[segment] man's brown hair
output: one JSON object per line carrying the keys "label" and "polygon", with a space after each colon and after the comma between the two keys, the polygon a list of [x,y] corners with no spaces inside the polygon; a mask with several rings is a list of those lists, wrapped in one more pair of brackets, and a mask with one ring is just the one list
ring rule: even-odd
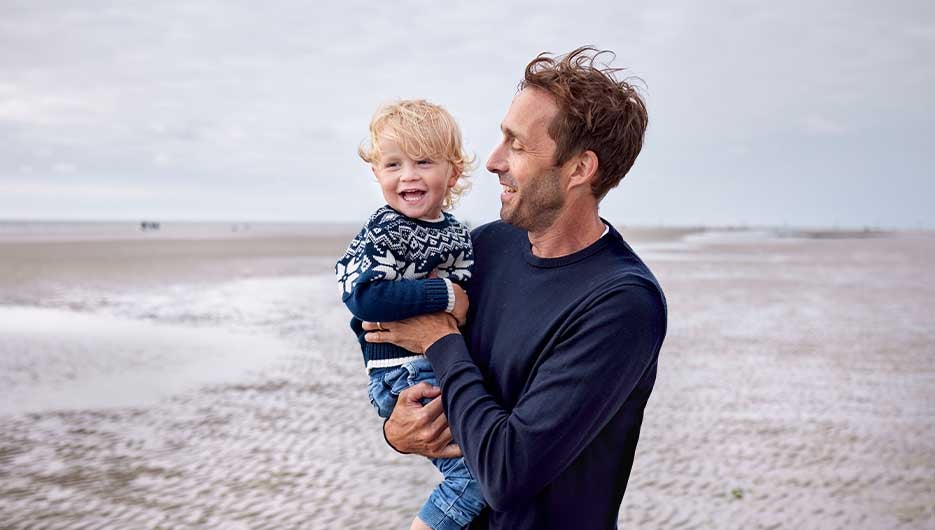
{"label": "man's brown hair", "polygon": [[610,54],[611,61],[615,56],[613,52],[585,45],[563,56],[555,57],[546,52],[540,54],[526,66],[524,79],[519,85],[519,90],[534,88],[545,91],[554,97],[559,110],[549,127],[549,135],[557,144],[555,165],[564,164],[573,156],[586,150],[592,150],[598,157],[598,172],[591,187],[593,195],[601,200],[611,188],[616,186],[631,168],[641,149],[648,122],[648,115],[645,103],[633,85],[626,80],[617,80],[616,75],[622,68],[612,68],[597,62],[601,55]]}

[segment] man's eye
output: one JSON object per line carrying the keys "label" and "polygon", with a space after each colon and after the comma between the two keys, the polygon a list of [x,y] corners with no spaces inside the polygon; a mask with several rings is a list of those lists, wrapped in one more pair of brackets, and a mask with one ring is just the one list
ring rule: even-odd
{"label": "man's eye", "polygon": [[515,141],[511,143],[510,148],[513,150],[518,151],[522,151],[523,149],[522,145]]}

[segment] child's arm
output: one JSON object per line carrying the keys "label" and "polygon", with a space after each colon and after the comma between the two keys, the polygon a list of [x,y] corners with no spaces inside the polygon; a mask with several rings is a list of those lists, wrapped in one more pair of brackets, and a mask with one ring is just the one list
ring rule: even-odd
{"label": "child's arm", "polygon": [[412,280],[405,279],[396,281],[379,280],[356,284],[350,293],[343,296],[343,301],[354,316],[364,321],[379,322],[387,322],[399,320],[422,314],[453,310],[450,304],[448,286],[445,280],[436,278]]}
{"label": "child's arm", "polygon": [[[465,321],[468,303],[466,294],[460,286],[450,280],[466,281],[470,274],[461,272],[456,268],[441,273],[451,277],[443,279],[431,274],[426,278],[417,278],[426,274],[415,272],[413,264],[400,261],[400,257],[409,253],[406,243],[393,235],[383,219],[399,218],[396,213],[382,214],[380,209],[351,243],[344,255],[335,266],[338,280],[342,287],[342,300],[354,316],[362,321],[387,322],[400,320],[423,314],[445,311],[452,313],[461,324]],[[468,257],[463,253],[458,257],[457,266],[471,265],[468,249]]]}

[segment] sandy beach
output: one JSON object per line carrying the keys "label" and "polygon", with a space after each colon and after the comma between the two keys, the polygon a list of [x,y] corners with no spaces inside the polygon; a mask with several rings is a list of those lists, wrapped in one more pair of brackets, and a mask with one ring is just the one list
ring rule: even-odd
{"label": "sandy beach", "polygon": [[[367,403],[365,372],[330,268],[353,233],[326,232],[255,233],[233,237],[0,238],[0,529],[244,528],[404,529],[438,478],[434,468],[421,457],[398,455],[383,444],[379,419]],[[634,468],[618,520],[623,529],[935,529],[935,282],[930,271],[935,255],[935,233],[621,228],[623,233],[656,273],[669,299],[669,331],[661,356],[657,384],[646,413]]]}

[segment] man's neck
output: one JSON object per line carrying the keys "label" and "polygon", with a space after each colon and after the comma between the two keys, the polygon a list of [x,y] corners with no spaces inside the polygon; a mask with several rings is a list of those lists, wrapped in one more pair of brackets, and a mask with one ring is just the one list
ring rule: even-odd
{"label": "man's neck", "polygon": [[596,208],[586,208],[584,214],[574,214],[575,208],[566,207],[565,211],[549,227],[537,232],[529,232],[528,236],[534,255],[541,258],[556,258],[572,254],[587,247],[597,241],[604,234],[605,226],[598,214]]}

